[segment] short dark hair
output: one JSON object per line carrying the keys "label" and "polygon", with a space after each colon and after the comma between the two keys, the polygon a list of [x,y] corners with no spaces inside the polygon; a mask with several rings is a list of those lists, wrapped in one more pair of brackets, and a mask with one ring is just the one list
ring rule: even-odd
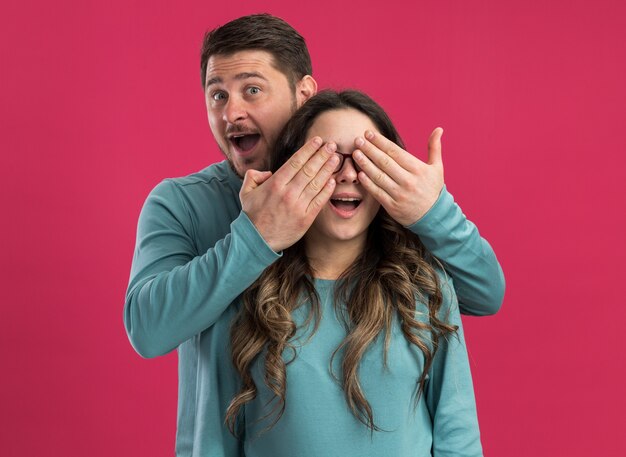
{"label": "short dark hair", "polygon": [[201,81],[203,89],[205,88],[208,59],[213,55],[231,55],[239,51],[254,50],[261,50],[269,52],[273,57],[276,68],[286,75],[291,86],[295,90],[296,83],[306,75],[312,75],[312,66],[310,56],[304,38],[292,27],[282,19],[268,14],[256,14],[238,18],[207,32],[204,38],[201,53]]}
{"label": "short dark hair", "polygon": [[350,108],[357,110],[369,117],[380,133],[404,149],[404,143],[389,117],[380,105],[364,93],[356,90],[347,90],[341,91],[325,90],[318,93],[306,101],[294,114],[283,129],[276,142],[271,157],[271,170],[276,171],[294,153],[301,148],[305,141],[307,133],[317,117],[327,111]]}

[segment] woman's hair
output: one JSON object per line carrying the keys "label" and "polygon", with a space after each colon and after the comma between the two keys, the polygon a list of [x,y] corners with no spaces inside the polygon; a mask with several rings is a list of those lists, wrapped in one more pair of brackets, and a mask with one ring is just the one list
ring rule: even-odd
{"label": "woman's hair", "polygon": [[276,171],[295,152],[304,144],[309,130],[318,116],[327,111],[345,109],[355,109],[368,117],[382,135],[404,148],[403,143],[391,120],[383,109],[377,103],[364,93],[354,90],[347,90],[339,92],[325,90],[318,93],[307,101],[292,117],[283,129],[277,140],[271,155],[271,170]]}
{"label": "woman's hair", "polygon": [[[347,336],[332,355],[331,364],[335,356],[342,356],[342,373],[340,379],[348,405],[355,417],[373,431],[380,430],[374,423],[373,411],[363,392],[358,375],[360,361],[370,345],[384,332],[384,365],[391,336],[391,327],[395,313],[406,339],[420,349],[424,356],[424,368],[418,380],[415,405],[419,399],[441,338],[456,331],[456,326],[449,325],[439,317],[443,296],[435,267],[438,263],[423,246],[418,237],[396,222],[381,208],[369,227],[365,249],[339,279],[335,291],[335,306],[347,329]],[[314,275],[304,251],[303,240],[283,251],[283,256],[263,272],[259,278],[243,295],[243,305],[231,330],[232,360],[242,379],[242,387],[229,406],[225,417],[230,431],[235,434],[237,418],[242,406],[256,397],[258,391],[250,371],[255,360],[265,349],[264,382],[274,396],[272,410],[261,420],[274,416],[267,430],[278,421],[284,412],[287,385],[285,352],[295,358],[296,348],[292,340],[298,328],[292,317],[292,312],[303,305],[308,307],[308,316],[302,327],[307,328],[313,323],[311,335],[316,331],[320,318],[320,304],[313,280]],[[348,90],[340,92],[328,91],[320,92],[305,103],[285,126],[275,146],[272,169],[276,169],[304,144],[309,129],[319,115],[330,110],[355,109],[368,116],[381,134],[403,148],[403,144],[391,121],[382,108],[366,95],[357,91]],[[420,319],[416,307],[417,300],[426,305],[429,313]]]}

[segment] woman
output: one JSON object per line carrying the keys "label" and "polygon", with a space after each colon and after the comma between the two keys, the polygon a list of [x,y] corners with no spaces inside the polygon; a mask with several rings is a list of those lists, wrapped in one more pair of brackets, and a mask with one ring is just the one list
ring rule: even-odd
{"label": "woman", "polygon": [[243,303],[231,331],[231,348],[234,365],[243,383],[228,408],[225,422],[242,441],[246,456],[371,456],[482,455],[471,378],[456,299],[451,282],[437,261],[423,248],[420,239],[391,219],[372,196],[361,187],[355,162],[351,158],[355,138],[368,130],[376,131],[402,146],[401,139],[384,111],[366,95],[355,91],[333,92],[323,91],[308,101],[286,126],[277,143],[275,169],[314,135],[336,143],[341,160],[334,175],[336,185],[333,195],[302,240],[288,250],[244,293]]}

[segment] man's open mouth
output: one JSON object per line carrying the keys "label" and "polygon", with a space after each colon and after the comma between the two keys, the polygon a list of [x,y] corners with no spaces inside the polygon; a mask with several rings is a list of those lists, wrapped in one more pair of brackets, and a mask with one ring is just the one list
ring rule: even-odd
{"label": "man's open mouth", "polygon": [[361,199],[356,197],[341,197],[337,198],[331,198],[330,203],[336,208],[342,211],[352,211],[358,207],[361,203]]}
{"label": "man's open mouth", "polygon": [[235,148],[242,152],[247,152],[253,149],[256,145],[260,139],[260,134],[237,134],[229,137],[229,141],[235,146]]}

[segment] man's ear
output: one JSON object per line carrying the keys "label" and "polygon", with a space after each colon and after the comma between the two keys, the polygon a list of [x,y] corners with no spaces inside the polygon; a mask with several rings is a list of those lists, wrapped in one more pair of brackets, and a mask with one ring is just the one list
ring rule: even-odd
{"label": "man's ear", "polygon": [[306,75],[296,84],[296,94],[297,106],[298,108],[311,97],[316,94],[317,90],[317,83],[314,78],[310,75]]}

